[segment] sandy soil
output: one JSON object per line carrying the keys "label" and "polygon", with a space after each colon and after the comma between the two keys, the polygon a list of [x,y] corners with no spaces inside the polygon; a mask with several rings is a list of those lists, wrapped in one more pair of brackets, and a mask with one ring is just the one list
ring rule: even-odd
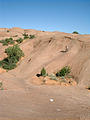
{"label": "sandy soil", "polygon": [[[22,43],[20,45],[21,48],[25,54],[25,57],[19,62],[18,67],[13,70],[6,72],[4,69],[3,71],[0,67],[0,81],[2,81],[4,90],[0,90],[0,120],[90,120],[90,91],[86,89],[90,84],[90,35],[79,35],[67,33],[59,32],[58,31],[54,32],[46,32],[29,29],[14,28],[10,29],[5,28],[0,28],[0,40],[11,37],[16,38],[15,36],[18,35],[17,38],[22,37],[23,39],[23,33],[34,34],[36,37],[33,39],[27,39]],[[73,75],[74,79],[77,83],[77,85],[72,86],[49,85],[33,84],[33,78],[35,78],[37,73],[40,73],[42,67],[45,67],[48,73],[49,74],[57,72],[60,69],[68,64],[71,68],[71,75]],[[6,56],[4,52],[4,51],[6,47],[1,45],[1,42],[0,45],[0,60],[4,58]],[[65,46],[68,46],[68,52],[63,52],[61,51],[65,51]],[[9,32],[6,31],[9,30]]]}

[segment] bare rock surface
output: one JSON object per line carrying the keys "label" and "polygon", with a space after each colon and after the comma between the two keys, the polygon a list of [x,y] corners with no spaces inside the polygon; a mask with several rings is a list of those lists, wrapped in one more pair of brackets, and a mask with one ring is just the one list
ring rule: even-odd
{"label": "bare rock surface", "polygon": [[[12,37],[15,39],[16,34],[18,38],[23,37],[23,34],[26,33],[30,35],[35,35],[35,39],[27,39],[23,41],[24,42],[20,44],[20,47],[23,51],[25,55],[26,56],[22,59],[20,61],[15,69],[7,72],[4,70],[0,68],[0,81],[2,81],[4,90],[0,90],[0,120],[90,120],[90,91],[86,89],[90,84],[90,35],[81,35],[59,32],[58,31],[54,32],[40,31],[29,29],[14,28],[10,29],[6,28],[0,28],[0,40],[7,38]],[[36,81],[38,81],[36,74],[40,73],[40,72],[43,66],[47,70],[48,74],[51,74],[56,72],[66,65],[70,66],[71,68],[71,74],[73,75],[75,82],[73,85],[59,85],[54,80],[53,83],[49,80],[45,83],[47,84],[42,84],[42,79],[39,79],[39,81],[36,85]],[[5,48],[8,48],[6,46],[2,46],[0,42],[0,60],[1,60],[6,57],[6,56],[4,52]],[[68,50],[66,52],[66,45]],[[51,102],[50,99],[54,99]],[[9,32],[6,31],[8,30]]]}

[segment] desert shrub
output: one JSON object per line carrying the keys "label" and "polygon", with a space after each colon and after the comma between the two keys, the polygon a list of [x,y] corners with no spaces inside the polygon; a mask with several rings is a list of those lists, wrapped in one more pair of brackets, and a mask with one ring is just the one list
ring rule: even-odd
{"label": "desert shrub", "polygon": [[23,42],[23,40],[24,39],[20,38],[15,41],[19,44]]}
{"label": "desert shrub", "polygon": [[58,80],[55,74],[50,74],[49,77],[51,80],[56,80],[57,81]]}
{"label": "desert shrub", "polygon": [[27,38],[31,39],[35,38],[35,35],[29,35],[25,33],[23,34],[24,38],[25,39],[29,39]]}
{"label": "desert shrub", "polygon": [[6,31],[9,32],[9,30]]}
{"label": "desert shrub", "polygon": [[7,41],[3,40],[0,40],[0,44],[1,42],[3,46],[8,46],[8,45]]}
{"label": "desert shrub", "polygon": [[8,39],[5,40],[9,43],[7,44],[14,44],[14,42],[13,38],[10,38]]}
{"label": "desert shrub", "polygon": [[74,31],[73,34],[80,34],[76,31]]}
{"label": "desert shrub", "polygon": [[34,39],[35,37],[35,35],[30,35],[30,39]]}
{"label": "desert shrub", "polygon": [[60,77],[58,76],[62,77],[65,76],[69,74],[71,70],[70,71],[70,67],[66,66],[64,67],[59,71],[56,73],[56,76]]}
{"label": "desert shrub", "polygon": [[90,86],[88,86],[87,89],[90,90]]}
{"label": "desert shrub", "polygon": [[28,39],[29,38],[28,34],[24,33],[24,35],[23,33],[24,39]]}
{"label": "desert shrub", "polygon": [[9,47],[6,49],[5,48],[5,52],[8,56],[9,57],[15,57],[19,62],[19,60],[23,55],[24,57],[24,54],[22,50],[20,49],[18,45],[13,45],[15,46]]}
{"label": "desert shrub", "polygon": [[5,53],[9,56],[1,61],[0,62],[0,66],[5,69],[8,70],[14,69],[16,67],[16,63],[21,59],[21,57],[25,56],[24,55],[23,51],[20,49],[18,45],[13,45],[15,46],[9,47],[6,49],[5,48]]}
{"label": "desert shrub", "polygon": [[12,38],[7,38],[4,40],[0,40],[0,44],[1,43],[4,45],[2,46],[6,46],[10,44],[14,44],[15,43]]}
{"label": "desert shrub", "polygon": [[16,63],[12,60],[13,59],[8,57],[4,59],[3,58],[1,65],[2,63],[2,68],[7,69],[5,70],[10,70],[15,68],[16,67]]}
{"label": "desert shrub", "polygon": [[43,67],[41,71],[41,74],[39,75],[43,76],[47,76],[47,74],[45,68]]}

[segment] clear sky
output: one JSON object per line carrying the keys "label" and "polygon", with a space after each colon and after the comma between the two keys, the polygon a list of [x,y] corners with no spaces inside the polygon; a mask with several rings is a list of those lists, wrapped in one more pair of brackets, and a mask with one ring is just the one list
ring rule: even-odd
{"label": "clear sky", "polygon": [[29,29],[33,29],[49,31],[59,31],[63,32],[72,33],[73,31],[77,31],[82,34],[90,34],[90,0],[0,0],[0,28],[4,28],[19,27]]}

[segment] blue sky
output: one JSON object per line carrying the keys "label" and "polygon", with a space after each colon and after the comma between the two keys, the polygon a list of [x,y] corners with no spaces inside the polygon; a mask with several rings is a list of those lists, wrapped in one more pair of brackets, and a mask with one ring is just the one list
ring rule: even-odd
{"label": "blue sky", "polygon": [[72,33],[73,31],[77,31],[82,34],[90,34],[90,0],[0,0],[0,28],[6,28],[19,27],[29,29],[33,29],[49,31],[59,31],[63,32]]}

